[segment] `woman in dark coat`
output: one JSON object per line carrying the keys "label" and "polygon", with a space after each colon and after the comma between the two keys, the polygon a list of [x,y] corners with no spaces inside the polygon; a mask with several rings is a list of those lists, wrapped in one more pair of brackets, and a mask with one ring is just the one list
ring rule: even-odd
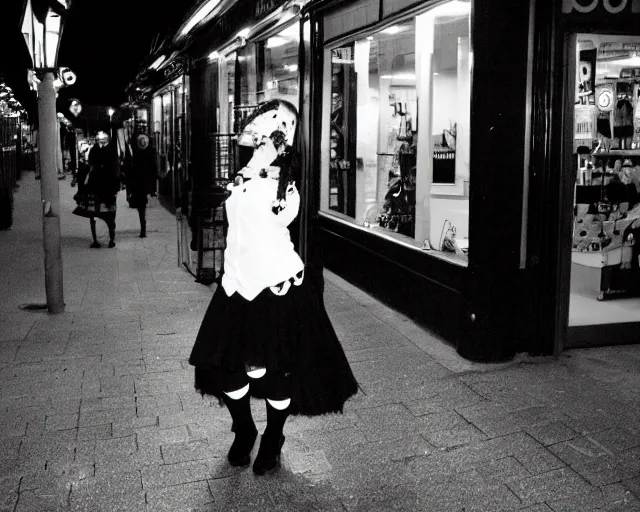
{"label": "woman in dark coat", "polygon": [[138,210],[140,222],[140,238],[146,238],[146,208],[148,201],[147,195],[154,194],[157,176],[157,169],[155,153],[149,144],[149,137],[143,133],[137,136],[137,146],[133,152],[132,163],[129,171],[126,177],[126,184],[129,201],[130,206]]}
{"label": "woman in dark coat", "polygon": [[[89,173],[86,185],[86,192],[93,196],[98,206],[97,210],[89,215],[93,242],[89,247],[94,248],[102,247],[97,238],[95,217],[102,218],[108,226],[109,234],[109,248],[115,247],[115,239],[116,197],[120,187],[120,182],[117,156],[113,147],[109,142],[109,136],[104,132],[99,132],[96,138],[97,142],[91,149],[88,157]],[[82,216],[88,216],[84,212]]]}

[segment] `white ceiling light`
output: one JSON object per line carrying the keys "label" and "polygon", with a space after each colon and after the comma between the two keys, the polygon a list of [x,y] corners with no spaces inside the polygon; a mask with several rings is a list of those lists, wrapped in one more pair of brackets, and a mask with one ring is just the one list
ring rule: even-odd
{"label": "white ceiling light", "polygon": [[396,34],[402,31],[406,27],[395,25],[382,30],[381,32],[385,34],[392,35]]}
{"label": "white ceiling light", "polygon": [[215,60],[218,59],[220,55],[218,51],[214,51],[210,53],[208,57],[210,61],[211,60]]}
{"label": "white ceiling light", "polygon": [[208,15],[211,13],[220,2],[220,0],[209,0],[192,16],[182,30],[180,35],[184,36],[187,34],[199,23]]}
{"label": "white ceiling light", "polygon": [[250,28],[246,28],[237,33],[237,37],[239,38],[243,38],[243,39],[247,37],[250,31]]}

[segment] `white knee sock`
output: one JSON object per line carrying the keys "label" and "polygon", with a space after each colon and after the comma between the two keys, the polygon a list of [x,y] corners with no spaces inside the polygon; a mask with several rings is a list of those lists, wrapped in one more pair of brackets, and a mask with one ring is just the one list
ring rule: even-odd
{"label": "white knee sock", "polygon": [[247,371],[247,375],[251,378],[257,379],[263,377],[266,373],[266,368],[260,368],[249,371]]}
{"label": "white knee sock", "polygon": [[[271,406],[278,410],[284,410],[290,405],[291,399],[275,400],[267,399]],[[259,368],[253,370],[247,371],[247,375],[251,378],[256,379],[262,378],[266,373],[266,368]]]}
{"label": "white knee sock", "polygon": [[267,400],[271,406],[278,410],[283,410],[287,408],[290,404],[291,400],[290,398],[282,400],[277,400],[267,399]]}
{"label": "white knee sock", "polygon": [[229,392],[225,392],[225,393],[228,397],[232,399],[237,400],[245,396],[249,390],[249,384],[248,384],[244,386],[244,387],[234,391]]}

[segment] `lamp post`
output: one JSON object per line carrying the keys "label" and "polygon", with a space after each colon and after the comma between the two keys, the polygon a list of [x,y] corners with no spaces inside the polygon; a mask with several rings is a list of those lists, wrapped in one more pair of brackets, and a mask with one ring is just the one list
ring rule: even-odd
{"label": "lamp post", "polygon": [[60,207],[57,168],[57,157],[58,123],[56,113],[56,84],[61,87],[64,83],[60,75],[60,70],[56,68],[60,37],[70,0],[26,0],[22,29],[23,34],[32,59],[33,68],[29,73],[29,78],[33,88],[37,90],[38,117],[39,121],[38,141],[41,171],[41,193],[42,201],[46,302],[49,313],[57,314],[64,312],[63,285],[63,271],[61,250]]}

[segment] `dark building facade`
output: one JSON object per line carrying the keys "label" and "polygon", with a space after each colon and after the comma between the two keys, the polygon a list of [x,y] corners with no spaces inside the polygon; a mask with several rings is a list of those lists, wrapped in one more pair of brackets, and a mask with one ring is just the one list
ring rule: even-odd
{"label": "dark building facade", "polygon": [[[537,0],[515,3],[504,0],[432,1],[392,0],[330,1],[307,2],[248,1],[224,2],[200,18],[207,1],[195,8],[163,53],[166,63],[182,59],[188,100],[183,101],[189,179],[182,178],[182,213],[219,205],[216,187],[232,176],[239,157],[233,141],[245,118],[258,104],[276,97],[296,104],[301,117],[297,143],[303,158],[302,194],[304,202],[294,236],[302,257],[313,270],[326,267],[438,333],[469,360],[505,361],[517,353],[556,354],[566,348],[636,342],[640,333],[640,275],[637,240],[640,235],[640,109],[640,35],[637,22],[639,3],[635,0]],[[135,85],[149,97],[161,95],[163,86],[142,73]],[[194,217],[189,213],[183,249],[193,240]]]}

